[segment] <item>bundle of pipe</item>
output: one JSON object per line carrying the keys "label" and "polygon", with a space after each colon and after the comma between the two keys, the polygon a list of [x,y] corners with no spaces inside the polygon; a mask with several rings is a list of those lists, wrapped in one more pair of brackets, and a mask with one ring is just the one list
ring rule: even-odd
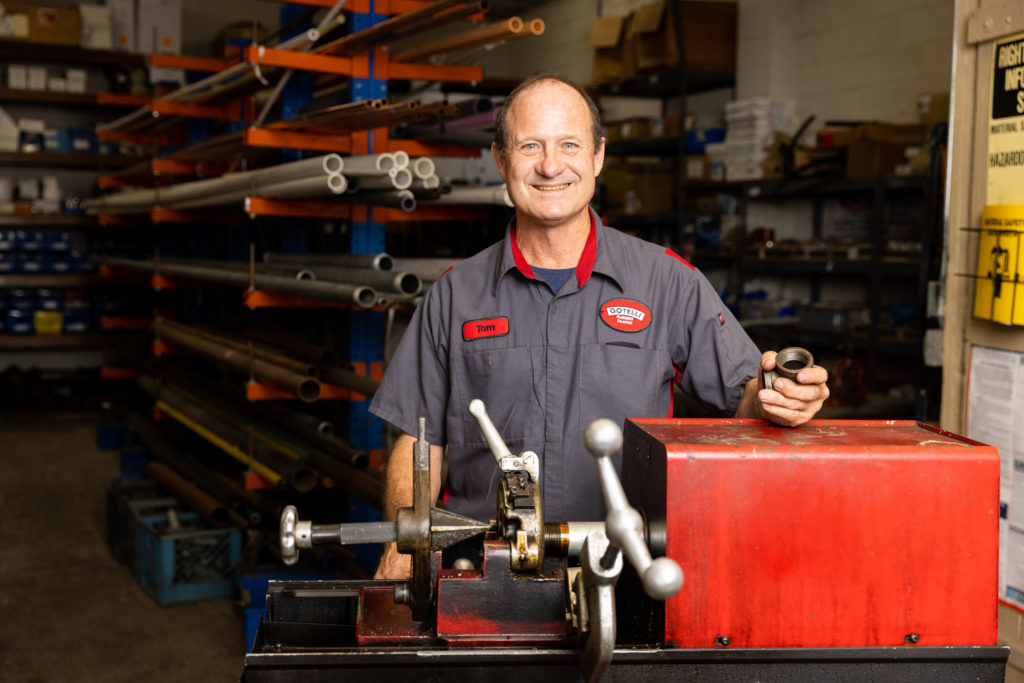
{"label": "bundle of pipe", "polygon": [[208,339],[216,343],[247,353],[251,353],[253,357],[261,359],[289,370],[300,375],[315,377],[319,375],[319,369],[316,364],[309,363],[300,359],[295,359],[244,339],[230,337],[219,332],[194,325],[188,325],[165,318],[159,318],[164,326],[176,329],[184,333]]}
{"label": "bundle of pipe", "polygon": [[489,147],[493,139],[493,127],[501,107],[445,121],[438,124],[409,123],[399,127],[396,132],[399,137],[442,142],[473,147]]}
{"label": "bundle of pipe", "polygon": [[403,36],[424,31],[477,13],[486,12],[489,8],[489,3],[485,1],[470,3],[465,0],[436,0],[417,9],[396,15],[384,21],[326,44],[316,50],[322,54],[345,55],[384,45]]}
{"label": "bundle of pipe", "polygon": [[377,270],[370,268],[343,265],[344,261],[329,256],[319,257],[315,255],[270,253],[264,254],[264,260],[269,266],[294,272],[308,272],[317,280],[321,279],[346,282],[355,281],[364,282],[375,288],[410,296],[417,294],[422,290],[422,284],[418,276],[407,272],[388,270]]}
{"label": "bundle of pipe", "polygon": [[336,153],[251,171],[226,174],[220,177],[179,184],[167,187],[126,191],[91,199],[86,202],[87,213],[137,212],[146,211],[155,206],[175,207],[204,200],[252,194],[259,194],[261,190],[291,196],[310,195],[318,193],[332,193],[343,192],[347,185],[341,173],[343,158]]}
{"label": "bundle of pipe", "polygon": [[408,273],[375,270],[358,267],[349,268],[324,264],[303,263],[300,258],[292,262],[278,261],[270,263],[251,264],[246,262],[205,259],[166,258],[161,261],[161,265],[216,268],[236,271],[249,272],[251,268],[257,274],[275,275],[305,281],[313,281],[354,286],[364,286],[376,289],[381,289],[406,295],[414,295],[420,291],[421,283],[416,276]]}
{"label": "bundle of pipe", "polygon": [[461,261],[461,259],[435,258],[400,258],[395,260],[396,267],[400,267],[404,270],[415,274],[419,276],[423,282],[428,283],[435,281],[450,268]]}
{"label": "bundle of pipe", "polygon": [[423,200],[425,204],[492,205],[512,207],[513,205],[505,184],[500,185],[480,186],[453,186],[450,192],[431,200]]}
{"label": "bundle of pipe", "polygon": [[[243,527],[260,522],[263,517],[271,518],[277,513],[273,506],[264,505],[260,498],[232,481],[221,479],[206,466],[195,458],[182,452],[180,438],[164,425],[158,425],[150,418],[138,413],[131,413],[127,420],[128,429],[152,454],[155,460],[159,460],[214,500],[228,508],[227,520]],[[210,508],[204,504],[202,513],[214,521],[224,521],[224,515],[216,507]],[[181,497],[187,504],[192,497],[187,493]]]}
{"label": "bundle of pipe", "polygon": [[268,264],[311,265],[322,265],[340,268],[352,268],[388,271],[394,269],[394,258],[386,253],[370,254],[296,254],[277,252],[264,252],[263,261]]}
{"label": "bundle of pipe", "polygon": [[377,190],[362,192],[352,195],[345,195],[341,197],[341,201],[391,208],[396,208],[406,212],[411,212],[415,210],[417,201],[412,191],[407,189],[396,189],[394,190]]}
{"label": "bundle of pipe", "polygon": [[535,19],[527,23],[516,15],[507,20],[438,40],[393,54],[391,59],[397,62],[422,60],[433,56],[504,41],[515,37],[536,36],[543,34],[545,26],[541,19]]}
{"label": "bundle of pipe", "polygon": [[226,270],[222,268],[178,263],[160,263],[150,260],[138,260],[108,257],[103,261],[108,266],[141,272],[201,281],[248,289],[250,283],[260,290],[346,304],[352,304],[365,308],[373,306],[377,299],[376,292],[369,286],[310,280],[301,280],[286,276],[263,273],[250,274],[247,270]]}
{"label": "bundle of pipe", "polygon": [[194,328],[159,317],[153,323],[153,331],[157,337],[202,355],[237,372],[268,382],[306,402],[313,402],[320,397],[321,385],[317,378],[305,373],[298,372],[284,360],[294,361],[280,355],[281,361],[270,360],[276,355],[262,350],[258,356],[255,348],[250,352],[245,343],[199,331]]}
{"label": "bundle of pipe", "polygon": [[148,376],[143,376],[138,379],[139,386],[157,401],[157,407],[238,461],[249,466],[252,470],[272,483],[289,486],[300,492],[308,492],[316,486],[317,474],[307,466],[283,455],[266,445],[251,438],[251,434],[219,416],[213,407],[196,400],[194,396],[187,396]]}

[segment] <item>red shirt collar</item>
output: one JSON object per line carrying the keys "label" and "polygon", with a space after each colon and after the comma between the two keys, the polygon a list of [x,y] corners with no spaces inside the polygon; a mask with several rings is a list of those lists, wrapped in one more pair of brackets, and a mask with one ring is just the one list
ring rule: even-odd
{"label": "red shirt collar", "polygon": [[[593,271],[597,250],[597,239],[596,224],[593,212],[588,208],[590,220],[590,231],[579,261],[576,267],[576,277],[578,285],[581,289],[586,284]],[[525,276],[531,279],[537,279],[518,246],[515,235],[515,226],[514,221],[509,230],[512,255],[517,269]]]}

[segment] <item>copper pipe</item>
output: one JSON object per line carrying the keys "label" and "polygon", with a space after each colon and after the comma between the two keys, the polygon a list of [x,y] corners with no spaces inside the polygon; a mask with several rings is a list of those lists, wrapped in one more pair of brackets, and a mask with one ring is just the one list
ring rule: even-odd
{"label": "copper pipe", "polygon": [[319,398],[321,389],[320,383],[317,379],[300,374],[255,357],[250,359],[247,353],[235,349],[212,341],[206,338],[185,332],[172,325],[166,325],[164,319],[158,317],[152,326],[157,336],[189,349],[227,366],[237,372],[265,380],[307,402],[313,402]]}
{"label": "copper pipe", "polygon": [[[253,344],[252,349],[253,356],[290,370],[298,374],[316,378],[319,372],[318,368],[311,364],[282,355]],[[236,349],[245,353],[249,353],[249,342],[224,336],[211,331],[196,327],[187,325],[167,319],[161,319],[162,325],[176,328],[183,333],[201,336],[213,342]]]}
{"label": "copper pipe", "polygon": [[384,21],[352,34],[345,36],[320,47],[315,51],[328,55],[343,55],[367,49],[374,46],[385,44],[393,36],[418,25],[453,7],[467,4],[466,0],[437,0],[414,10],[396,15]]}
{"label": "copper pipe", "polygon": [[151,461],[147,466],[146,471],[149,476],[162,485],[189,507],[208,519],[218,524],[230,523],[240,528],[245,528],[249,525],[247,520],[181,476],[175,471],[163,463],[156,461]]}
{"label": "copper pipe", "polygon": [[541,35],[544,33],[546,26],[544,21],[539,18],[535,18],[529,22],[528,27],[530,33],[537,36]]}
{"label": "copper pipe", "polygon": [[492,24],[475,30],[452,36],[393,54],[392,61],[403,62],[420,60],[435,55],[502,41],[523,33],[525,26],[521,18],[514,16],[504,21]]}

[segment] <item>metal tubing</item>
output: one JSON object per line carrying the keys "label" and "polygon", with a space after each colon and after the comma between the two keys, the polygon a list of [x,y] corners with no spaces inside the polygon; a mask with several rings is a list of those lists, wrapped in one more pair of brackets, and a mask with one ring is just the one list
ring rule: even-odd
{"label": "metal tubing", "polygon": [[172,325],[165,325],[163,319],[159,318],[154,322],[153,330],[157,336],[194,351],[228,367],[237,372],[265,380],[307,402],[313,402],[320,397],[320,383],[317,379],[293,371],[254,356],[250,358],[248,354],[237,349],[215,342],[208,338],[187,333]]}
{"label": "metal tubing", "polygon": [[248,520],[230,510],[228,507],[185,479],[170,467],[158,461],[151,461],[146,468],[147,474],[190,507],[206,518],[218,524],[230,523],[243,529],[249,526]]}
{"label": "metal tubing", "polygon": [[404,62],[420,60],[436,55],[498,42],[524,33],[525,25],[520,17],[514,16],[506,20],[474,30],[448,37],[393,54],[391,59],[397,62]]}
{"label": "metal tubing", "polygon": [[[247,354],[250,349],[249,342],[224,336],[211,331],[187,325],[161,317],[160,323],[164,328],[168,327],[176,329],[185,334],[191,334],[205,338],[215,343],[230,347]],[[273,352],[252,343],[251,349],[253,356],[290,370],[298,374],[313,377],[319,375],[319,369],[308,363]]]}
{"label": "metal tubing", "polygon": [[459,263],[463,259],[433,258],[401,258],[395,260],[396,268],[416,274],[423,280],[435,281],[437,279],[450,268]]}
{"label": "metal tubing", "polygon": [[436,15],[453,7],[468,4],[463,0],[437,0],[424,6],[411,11],[396,15],[384,21],[352,34],[343,37],[321,47],[318,51],[328,54],[342,55],[363,50],[369,47],[386,43],[393,35],[409,29],[424,21],[432,19]]}
{"label": "metal tubing", "polygon": [[387,271],[393,268],[394,259],[386,253],[372,254],[290,254],[278,252],[265,252],[263,258],[264,262],[270,264],[284,264],[304,266],[321,265],[339,268],[373,269]]}
{"label": "metal tubing", "polygon": [[413,273],[396,271],[380,271],[358,268],[348,268],[318,265],[305,267],[313,272],[318,279],[334,281],[350,281],[357,280],[365,283],[377,290],[386,290],[407,295],[414,295],[419,293],[423,287],[419,277]]}
{"label": "metal tubing", "polygon": [[347,368],[326,368],[321,370],[321,375],[324,382],[344,387],[369,397],[374,395],[379,385],[379,381],[372,378],[361,375]]}
{"label": "metal tubing", "polygon": [[[345,283],[297,280],[283,276],[257,273],[253,278],[256,289],[327,301],[352,304],[365,308],[371,307],[375,302],[377,297],[375,291],[370,287]],[[113,258],[107,258],[104,262],[111,266],[130,269],[138,272],[157,273],[172,277],[178,277],[244,288],[248,288],[250,284],[250,274],[242,271],[230,271],[216,268],[169,263],[157,265],[154,261]]]}
{"label": "metal tubing", "polygon": [[250,338],[280,349],[292,355],[315,365],[319,368],[336,367],[340,364],[340,358],[336,351],[330,348],[310,343],[304,337],[278,328],[245,328],[242,332],[246,338]]}
{"label": "metal tubing", "polygon": [[441,195],[438,199],[423,203],[440,204],[491,204],[512,207],[513,205],[505,184],[491,186],[477,186],[473,187],[463,186],[453,187],[450,193]]}

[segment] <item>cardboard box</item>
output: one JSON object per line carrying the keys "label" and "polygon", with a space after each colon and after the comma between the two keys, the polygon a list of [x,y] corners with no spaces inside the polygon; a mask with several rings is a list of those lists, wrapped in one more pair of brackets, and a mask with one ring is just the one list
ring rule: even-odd
{"label": "cardboard box", "polygon": [[635,118],[629,120],[611,123],[607,124],[607,140],[612,141],[634,139],[647,139],[652,137],[654,133],[654,123],[651,119]]}
{"label": "cardboard box", "polygon": [[114,50],[135,51],[137,42],[136,36],[137,30],[136,19],[135,0],[107,0],[106,4],[110,12],[112,44]]}
{"label": "cardboard box", "polygon": [[75,46],[79,44],[81,29],[80,13],[77,7],[66,7],[44,6],[27,2],[12,2],[4,1],[2,5],[2,14],[0,14],[0,37],[24,40],[30,42],[69,45]]}
{"label": "cardboard box", "polygon": [[950,93],[948,92],[928,93],[919,95],[917,102],[917,106],[920,117],[920,122],[929,132],[937,123],[948,122],[950,105]]}
{"label": "cardboard box", "polygon": [[65,84],[67,92],[76,93],[86,93],[87,72],[84,69],[68,68],[65,74]]}
{"label": "cardboard box", "polygon": [[893,174],[897,166],[906,162],[906,147],[921,145],[926,139],[926,129],[920,125],[872,124],[857,127],[854,131],[853,136],[847,146],[846,177],[852,179],[861,179],[870,178],[880,174],[885,175]]}
{"label": "cardboard box", "polygon": [[[138,3],[136,30],[137,50],[142,53],[181,54],[182,30],[182,15],[181,0],[149,0]],[[150,83],[176,83],[180,85],[184,84],[184,75],[182,69],[171,69],[164,67],[150,67]]]}
{"label": "cardboard box", "polygon": [[707,155],[687,155],[685,158],[685,177],[689,180],[709,180],[711,176],[711,165]]}
{"label": "cardboard box", "polygon": [[[689,69],[734,72],[736,64],[736,3],[679,1],[684,36],[686,64]],[[677,40],[674,19],[669,0],[661,0],[635,9],[631,14],[626,36],[627,66],[631,74],[675,66],[678,62]]]}
{"label": "cardboard box", "polygon": [[102,5],[92,4],[79,4],[81,24],[80,46],[84,48],[110,50],[112,46],[112,25],[110,8]]}
{"label": "cardboard box", "polygon": [[27,84],[29,90],[38,91],[45,91],[47,86],[47,79],[48,77],[46,67],[40,66],[28,66],[28,79]]}
{"label": "cardboard box", "polygon": [[675,170],[673,164],[661,163],[637,163],[609,162],[604,169],[605,194],[604,209],[614,215],[655,215],[675,212]]}
{"label": "cardboard box", "polygon": [[7,87],[11,89],[27,89],[28,85],[28,69],[27,65],[19,64],[9,64],[7,74]]}
{"label": "cardboard box", "polygon": [[613,16],[594,18],[591,30],[590,43],[594,50],[594,58],[592,76],[592,82],[599,85],[613,83],[620,81],[627,77],[626,66],[626,53],[625,30],[628,18],[623,16]]}

